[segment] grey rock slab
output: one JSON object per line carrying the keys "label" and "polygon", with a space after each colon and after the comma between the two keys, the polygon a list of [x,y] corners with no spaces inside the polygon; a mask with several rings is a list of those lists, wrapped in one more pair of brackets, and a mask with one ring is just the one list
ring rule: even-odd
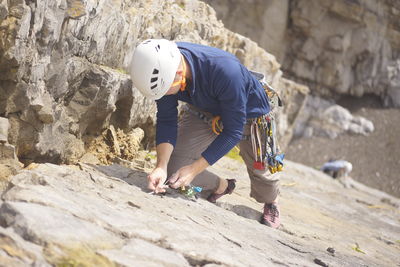
{"label": "grey rock slab", "polygon": [[[163,242],[170,248],[195,262],[211,262],[222,263],[234,266],[242,264],[247,265],[255,264],[260,260],[254,260],[251,256],[253,251],[259,253],[247,242],[241,240],[250,237],[246,227],[252,228],[252,222],[233,213],[201,200],[194,202],[177,195],[173,198],[149,195],[134,185],[130,185],[117,178],[129,176],[129,172],[123,167],[114,166],[107,171],[114,170],[114,178],[102,176],[100,171],[93,170],[88,175],[89,167],[82,171],[50,164],[44,164],[30,171],[25,171],[11,179],[14,186],[2,196],[5,201],[3,209],[18,206],[14,210],[21,211],[20,204],[36,214],[41,213],[36,210],[41,209],[54,219],[54,229],[62,228],[64,235],[54,237],[53,235],[44,236],[42,230],[32,226],[36,242],[47,240],[60,241],[61,237],[68,243],[72,241],[77,241],[68,228],[62,226],[68,221],[67,217],[72,217],[79,222],[72,221],[69,226],[82,222],[93,226],[92,231],[99,228],[104,229],[128,238],[134,237],[153,242]],[[22,235],[26,235],[26,229],[21,226],[23,221],[13,222],[9,211],[2,215],[4,223],[18,229]],[[254,239],[264,236],[268,240],[274,232],[259,224],[259,230],[252,234]],[[93,232],[89,232],[79,238],[80,242],[87,242]],[[23,217],[34,221],[38,220],[29,213],[22,210]],[[241,260],[233,259],[231,253],[247,255]],[[255,245],[261,251],[265,250],[265,245]],[[249,225],[244,228],[241,221],[245,221]],[[270,263],[269,258],[264,258],[263,262]],[[251,251],[243,252],[243,247]],[[53,217],[53,212],[59,215]],[[198,245],[193,247],[193,241]],[[213,253],[217,249],[219,253]],[[234,222],[239,219],[239,223]],[[273,245],[268,248],[273,249]]]}
{"label": "grey rock slab", "polygon": [[49,242],[57,244],[62,244],[66,246],[72,246],[81,243],[90,245],[103,246],[107,247],[119,244],[120,242],[116,236],[102,228],[93,224],[75,217],[71,214],[63,212],[54,208],[32,203],[14,202],[4,202],[0,208],[0,225],[13,228],[13,230],[25,239],[36,244],[43,245]]}
{"label": "grey rock slab", "polygon": [[187,260],[180,254],[170,249],[167,249],[149,242],[139,239],[132,239],[124,246],[118,250],[106,250],[98,251],[98,253],[107,257],[114,262],[122,266],[167,266],[171,267],[176,266],[191,266]]}
{"label": "grey rock slab", "polygon": [[[57,209],[61,212],[65,212],[71,214],[76,217],[116,232],[123,232],[126,234],[133,232],[129,229],[146,229],[146,224],[137,219],[151,216],[151,214],[141,211],[141,206],[136,204],[135,194],[134,190],[128,191],[129,185],[121,180],[108,179],[101,176],[97,172],[89,175],[87,172],[75,170],[71,168],[65,168],[49,164],[40,166],[36,169],[30,172],[25,171],[13,177],[12,182],[15,185],[3,195],[3,199],[7,201],[14,201],[34,203]],[[51,175],[57,175],[61,175],[66,179],[59,179]],[[74,186],[74,182],[78,182],[79,186]],[[142,193],[144,198],[148,195]],[[150,233],[144,234],[152,236]],[[117,190],[120,186],[121,190]]]}
{"label": "grey rock slab", "polygon": [[[302,249],[308,251],[316,257],[323,247],[335,246],[336,251],[341,255],[341,259],[334,259],[337,264],[350,266],[354,263],[360,265],[364,264],[376,266],[383,265],[390,265],[400,248],[393,240],[400,240],[400,227],[398,223],[400,219],[397,204],[399,200],[380,191],[368,189],[355,183],[349,188],[345,188],[340,182],[318,171],[286,160],[284,170],[281,174],[281,194],[279,201],[281,209],[282,223],[281,231],[292,237],[297,237],[293,241],[301,245]],[[212,170],[225,177],[234,177],[238,179],[238,190],[233,194],[225,198],[220,202],[227,201],[235,207],[235,203],[243,203],[243,197],[249,193],[249,186],[245,168],[240,167],[233,171],[228,169],[229,160],[224,159]],[[261,210],[262,206],[251,201],[245,201],[246,205],[257,210]],[[367,254],[354,251],[356,243],[360,245],[360,249]],[[285,243],[291,244],[286,237],[280,240]],[[382,239],[391,241],[385,243]],[[279,253],[276,249],[273,254]]]}
{"label": "grey rock slab", "polygon": [[[0,225],[8,227],[24,238],[39,245],[49,242],[66,245],[79,244],[91,244],[100,253],[116,263],[127,266],[134,266],[146,261],[151,265],[188,265],[267,266],[273,265],[310,266],[316,262],[341,266],[368,265],[373,266],[388,265],[397,258],[399,247],[395,240],[400,240],[398,223],[400,216],[394,208],[398,200],[376,191],[370,191],[354,184],[348,188],[317,170],[287,161],[283,172],[278,174],[281,180],[281,195],[279,199],[283,226],[278,230],[269,228],[259,223],[263,205],[248,197],[250,185],[244,165],[224,158],[209,169],[222,177],[238,179],[237,187],[233,194],[224,197],[215,205],[201,199],[193,201],[169,189],[165,196],[147,194],[145,173],[115,164],[111,166],[99,166],[84,164],[75,167],[41,164],[31,170],[22,171],[11,179],[11,188],[3,194],[0,217]],[[335,257],[325,250],[329,247],[335,247]],[[365,254],[353,250],[356,243]]]}
{"label": "grey rock slab", "polygon": [[19,235],[14,232],[12,228],[6,228],[0,227],[0,266],[14,267],[25,266],[52,266],[47,263],[43,257],[42,252],[42,247],[32,243],[25,240]]}

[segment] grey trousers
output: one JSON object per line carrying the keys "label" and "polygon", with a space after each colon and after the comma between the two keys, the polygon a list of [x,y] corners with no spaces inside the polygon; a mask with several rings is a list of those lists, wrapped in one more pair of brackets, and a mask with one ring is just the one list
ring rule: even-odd
{"label": "grey trousers", "polygon": [[[192,163],[201,157],[201,153],[210,145],[217,136],[211,129],[211,126],[191,112],[185,111],[178,124],[178,133],[177,142],[168,165],[168,177],[182,167]],[[251,189],[250,196],[260,203],[272,203],[276,198],[279,192],[277,175],[271,175],[268,170],[258,170],[253,168],[254,159],[253,154],[252,145],[250,140],[243,140],[239,143],[240,155],[243,159],[247,167],[247,171],[251,182]],[[220,177],[206,170],[195,177],[192,184],[196,186],[201,186],[205,192],[212,192],[216,191],[219,185]],[[244,130],[244,135],[250,135],[250,125],[246,124]]]}

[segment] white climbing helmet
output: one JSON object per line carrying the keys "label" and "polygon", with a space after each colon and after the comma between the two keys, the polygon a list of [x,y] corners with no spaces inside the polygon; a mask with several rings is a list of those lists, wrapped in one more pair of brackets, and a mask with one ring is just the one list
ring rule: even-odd
{"label": "white climbing helmet", "polygon": [[130,68],[130,73],[133,84],[145,97],[155,100],[160,99],[169,89],[173,82],[180,63],[181,57],[180,51],[174,42],[164,39],[148,39],[139,44],[136,48],[133,55]]}

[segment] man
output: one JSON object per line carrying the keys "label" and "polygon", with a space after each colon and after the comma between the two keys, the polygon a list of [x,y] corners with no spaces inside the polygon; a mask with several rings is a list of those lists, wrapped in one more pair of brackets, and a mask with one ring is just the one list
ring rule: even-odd
{"label": "man", "polygon": [[[148,175],[148,187],[156,193],[165,192],[164,185],[167,178],[170,187],[177,188],[191,184],[200,186],[212,192],[207,200],[214,202],[223,195],[232,193],[235,186],[235,179],[224,180],[205,169],[212,165],[232,149],[240,141],[240,154],[246,164],[251,181],[251,196],[264,205],[263,223],[274,228],[280,226],[279,212],[276,200],[278,193],[278,180],[269,174],[267,170],[254,168],[255,157],[251,140],[241,137],[250,135],[250,121],[268,113],[270,109],[267,97],[261,84],[240,62],[234,55],[219,49],[203,45],[181,42],[176,43],[163,39],[149,39],[138,45],[133,56],[130,70],[133,84],[144,96],[156,100],[157,108],[156,146],[157,162],[155,169]],[[178,100],[188,103],[187,110],[178,124]],[[218,117],[224,128],[212,130],[207,121],[214,119],[213,129],[220,124],[215,122]]]}
{"label": "man", "polygon": [[347,177],[352,170],[353,167],[351,163],[347,161],[343,160],[329,160],[328,162],[324,163],[324,164],[321,169],[323,172],[335,178]]}

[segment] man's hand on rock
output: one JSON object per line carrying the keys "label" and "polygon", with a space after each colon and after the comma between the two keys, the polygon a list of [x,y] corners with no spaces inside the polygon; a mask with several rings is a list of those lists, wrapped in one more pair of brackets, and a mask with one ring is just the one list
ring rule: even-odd
{"label": "man's hand on rock", "polygon": [[148,182],[148,187],[149,189],[154,191],[154,193],[162,193],[166,191],[165,189],[166,185],[164,185],[164,183],[166,180],[167,176],[167,172],[165,169],[158,167],[157,167],[147,176]]}
{"label": "man's hand on rock", "polygon": [[197,174],[197,173],[193,166],[192,165],[188,165],[181,168],[176,172],[169,178],[169,183],[170,187],[175,189],[179,188],[183,186],[188,186],[192,181]]}

